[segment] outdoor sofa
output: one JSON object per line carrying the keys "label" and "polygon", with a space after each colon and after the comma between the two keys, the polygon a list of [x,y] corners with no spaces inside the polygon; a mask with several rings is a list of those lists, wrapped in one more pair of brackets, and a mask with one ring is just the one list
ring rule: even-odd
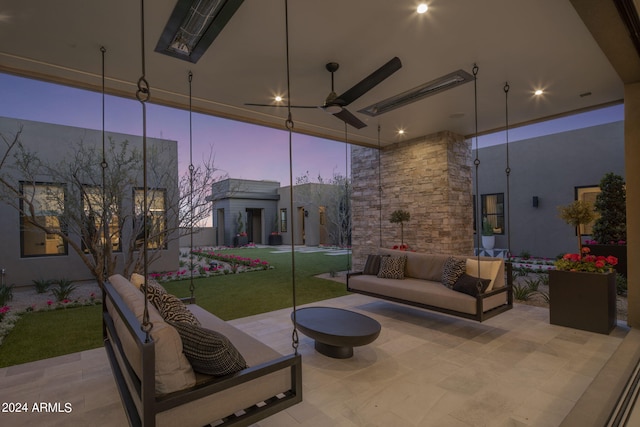
{"label": "outdoor sofa", "polygon": [[[513,307],[513,296],[511,272],[507,271],[505,281],[505,262],[502,258],[431,254],[380,248],[378,253],[369,255],[363,271],[347,274],[347,290],[350,291],[482,322]],[[479,283],[478,278],[485,279]],[[510,271],[510,263],[506,267]]]}

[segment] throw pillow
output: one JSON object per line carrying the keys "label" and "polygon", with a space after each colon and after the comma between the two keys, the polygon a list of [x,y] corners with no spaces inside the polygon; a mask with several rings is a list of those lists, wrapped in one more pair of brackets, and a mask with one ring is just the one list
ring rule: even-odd
{"label": "throw pillow", "polygon": [[169,321],[169,324],[176,328],[182,340],[183,348],[183,352],[191,364],[194,371],[209,375],[220,376],[232,374],[246,368],[247,366],[245,359],[227,337],[218,332],[187,323]]}
{"label": "throw pillow", "polygon": [[381,259],[381,255],[368,255],[364,268],[363,273],[365,275],[377,275],[380,269]]}
{"label": "throw pillow", "polygon": [[140,289],[142,285],[145,281],[143,275],[137,273],[133,273],[130,278],[130,282],[137,288]]}
{"label": "throw pillow", "polygon": [[466,267],[466,259],[457,259],[453,257],[450,257],[445,261],[442,273],[442,278],[441,280],[442,284],[449,288],[453,288],[458,279],[465,273]]}
{"label": "throw pillow", "polygon": [[479,295],[478,289],[478,285],[480,282],[480,293],[484,293],[486,290],[491,280],[489,279],[482,279],[463,273],[454,285],[452,289],[455,291],[461,292],[475,297]]}
{"label": "throw pillow", "polygon": [[179,298],[171,294],[166,293],[162,295],[160,305],[158,309],[162,317],[166,321],[179,322],[183,322],[199,326],[201,324],[198,320]]}
{"label": "throw pillow", "polygon": [[380,261],[380,269],[376,277],[382,278],[397,279],[404,279],[404,273],[406,262],[407,257],[403,255],[404,256],[394,256],[382,257]]}
{"label": "throw pillow", "polygon": [[[481,278],[488,279],[492,279],[487,289],[487,291],[493,290],[493,285],[499,269],[501,264],[500,261],[480,261],[478,262],[477,258],[469,258],[466,262],[466,273],[470,275],[477,276]],[[479,267],[479,273],[477,272]]]}
{"label": "throw pillow", "polygon": [[[147,298],[159,311],[162,304],[162,299],[163,295],[167,294],[167,291],[159,284],[154,280],[150,279],[146,285],[147,291]],[[140,291],[145,294],[145,285],[140,286]]]}

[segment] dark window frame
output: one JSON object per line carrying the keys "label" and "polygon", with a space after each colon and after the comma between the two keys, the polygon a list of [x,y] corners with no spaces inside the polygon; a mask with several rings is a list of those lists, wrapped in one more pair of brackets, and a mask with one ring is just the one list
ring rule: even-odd
{"label": "dark window frame", "polygon": [[[25,208],[23,198],[20,198],[19,202],[20,216],[19,220],[20,244],[20,258],[51,257],[68,256],[68,243],[65,239],[61,238],[62,242],[63,252],[38,254],[25,254],[25,234],[26,226],[32,223],[28,218],[28,217],[22,214]],[[62,183],[39,181],[35,182],[19,181],[20,192],[23,196],[25,186],[34,187],[58,187],[62,189],[64,209],[61,216],[64,216],[67,206],[67,185]],[[65,235],[67,232],[67,228],[64,221],[60,221],[59,228]],[[46,234],[45,239],[45,246],[46,244],[46,240],[50,238]]]}

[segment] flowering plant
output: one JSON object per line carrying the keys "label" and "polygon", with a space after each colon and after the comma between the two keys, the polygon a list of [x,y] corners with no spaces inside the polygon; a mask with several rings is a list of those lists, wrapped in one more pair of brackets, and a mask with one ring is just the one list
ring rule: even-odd
{"label": "flowering plant", "polygon": [[591,255],[589,247],[582,247],[582,254],[566,254],[554,263],[556,270],[567,271],[606,273],[611,271],[614,266],[618,264],[618,259],[613,256],[599,256]]}
{"label": "flowering plant", "polygon": [[406,251],[410,250],[408,244],[402,244],[398,245],[395,245],[391,248],[395,250]]}
{"label": "flowering plant", "polygon": [[[621,240],[615,241],[612,240],[605,244],[614,245],[626,245],[626,241],[625,240]],[[594,240],[585,240],[585,244],[588,245],[598,245],[599,243],[598,241]]]}

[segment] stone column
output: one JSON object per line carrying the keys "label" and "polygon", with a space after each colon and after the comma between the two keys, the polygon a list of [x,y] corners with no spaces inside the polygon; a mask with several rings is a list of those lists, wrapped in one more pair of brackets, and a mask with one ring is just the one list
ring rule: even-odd
{"label": "stone column", "polygon": [[411,218],[404,226],[404,243],[415,251],[448,254],[473,254],[471,166],[471,155],[470,144],[462,136],[446,131],[415,140],[393,144],[379,151],[375,148],[357,147],[352,148],[352,179],[353,185],[352,208],[353,264],[356,271],[363,266],[367,254],[376,253],[379,246],[390,248],[401,243],[400,225],[389,223],[390,214],[399,208],[410,212]]}

